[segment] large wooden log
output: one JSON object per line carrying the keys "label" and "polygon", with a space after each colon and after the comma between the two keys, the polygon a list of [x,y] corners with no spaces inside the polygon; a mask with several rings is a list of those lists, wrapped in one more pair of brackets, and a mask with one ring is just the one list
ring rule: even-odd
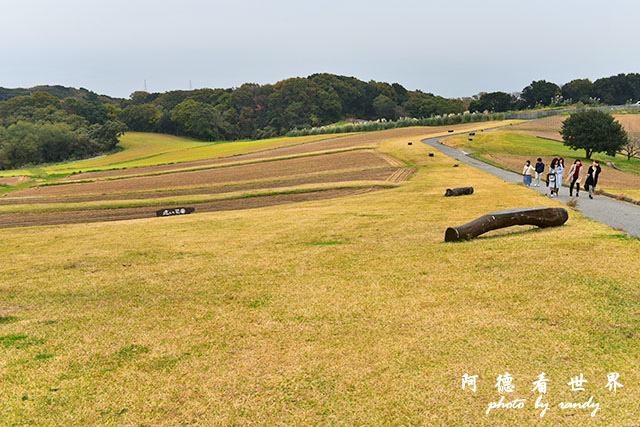
{"label": "large wooden log", "polygon": [[533,225],[544,228],[563,225],[568,219],[568,213],[566,209],[560,208],[553,208],[540,207],[536,208],[527,208],[506,210],[487,214],[459,227],[448,227],[445,234],[445,241],[448,242],[471,239],[489,231],[517,225]]}
{"label": "large wooden log", "polygon": [[450,189],[446,189],[445,196],[446,197],[465,195],[468,195],[473,194],[474,190],[473,187],[457,187],[459,188]]}

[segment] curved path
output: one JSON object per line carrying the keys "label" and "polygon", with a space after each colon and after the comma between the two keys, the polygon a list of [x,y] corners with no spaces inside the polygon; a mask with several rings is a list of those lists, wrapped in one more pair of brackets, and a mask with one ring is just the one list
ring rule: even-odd
{"label": "curved path", "polygon": [[[635,205],[602,196],[594,196],[593,200],[589,199],[587,193],[582,191],[576,208],[585,216],[605,224],[617,230],[623,231],[632,236],[640,237],[640,206]],[[439,150],[443,153],[461,162],[491,174],[513,184],[522,182],[522,175],[493,166],[469,156],[462,150],[444,145],[438,141],[447,137],[436,137],[422,140],[422,142]],[[564,203],[569,202],[568,189],[563,187],[560,191],[560,196],[556,198]],[[531,189],[547,195],[548,190],[545,186],[531,187]],[[464,132],[450,135],[449,136],[468,134]]]}

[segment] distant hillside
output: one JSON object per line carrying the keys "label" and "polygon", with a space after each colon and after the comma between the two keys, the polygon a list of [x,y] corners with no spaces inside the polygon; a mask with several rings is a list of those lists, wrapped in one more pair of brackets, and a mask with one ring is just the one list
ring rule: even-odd
{"label": "distant hillside", "polygon": [[104,103],[119,104],[121,100],[104,95],[99,95],[87,89],[83,88],[78,89],[71,87],[66,87],[59,85],[40,85],[29,88],[6,88],[0,87],[0,101],[6,101],[18,96],[28,96],[35,92],[44,92],[52,95],[59,99],[71,98],[81,100],[92,100],[97,98],[98,101]]}

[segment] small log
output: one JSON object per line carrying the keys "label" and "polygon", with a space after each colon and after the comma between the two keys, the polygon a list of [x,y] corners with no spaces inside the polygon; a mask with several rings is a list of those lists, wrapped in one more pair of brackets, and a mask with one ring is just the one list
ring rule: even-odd
{"label": "small log", "polygon": [[457,187],[459,188],[450,189],[446,189],[445,196],[446,197],[465,195],[469,195],[473,194],[474,190],[473,187]]}
{"label": "small log", "polygon": [[518,225],[534,225],[543,228],[563,225],[568,219],[568,213],[566,209],[562,208],[555,208],[539,207],[537,208],[529,208],[505,210],[484,215],[468,223],[458,227],[448,227],[445,233],[445,241],[448,242],[471,239],[492,230]]}

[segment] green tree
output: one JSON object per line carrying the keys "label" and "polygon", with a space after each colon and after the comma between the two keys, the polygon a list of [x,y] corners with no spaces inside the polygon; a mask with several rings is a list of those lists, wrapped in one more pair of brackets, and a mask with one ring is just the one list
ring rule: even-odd
{"label": "green tree", "polygon": [[478,99],[471,102],[469,106],[469,112],[482,112],[486,110],[492,112],[503,112],[508,111],[514,108],[515,100],[512,95],[502,92],[494,92],[490,93],[482,93]]}
{"label": "green tree", "polygon": [[130,105],[120,112],[120,118],[131,130],[138,131],[154,131],[160,118],[163,115],[159,108],[154,105],[146,103],[148,104],[134,105]]}
{"label": "green tree", "polygon": [[622,74],[605,78],[597,79],[594,83],[591,92],[592,97],[600,99],[602,103],[610,105],[617,105],[624,104],[629,101],[636,101],[640,99],[640,74],[636,73]]}
{"label": "green tree", "polygon": [[395,102],[392,99],[385,95],[381,94],[376,97],[373,102],[373,107],[377,117],[391,120],[395,118],[395,113],[397,106]]}
{"label": "green tree", "polygon": [[197,138],[205,140],[218,140],[224,138],[225,128],[225,123],[220,113],[213,106],[196,101],[191,99],[187,99],[176,106],[172,111],[171,118],[180,133]]}
{"label": "green tree", "polygon": [[527,106],[534,107],[539,104],[545,106],[550,105],[554,97],[561,92],[559,87],[554,83],[543,80],[538,81],[534,81],[529,85],[523,89],[521,96]]}
{"label": "green tree", "polygon": [[571,100],[574,102],[588,103],[590,95],[593,87],[593,83],[588,79],[576,79],[569,82],[562,86],[561,91],[563,98],[567,100]]}
{"label": "green tree", "polygon": [[127,125],[118,120],[110,120],[102,125],[93,125],[90,129],[90,137],[100,144],[103,151],[108,151],[114,149],[119,142],[118,138],[124,134],[127,129]]}
{"label": "green tree", "polygon": [[564,121],[562,125],[561,134],[567,146],[574,150],[584,149],[586,153],[586,158],[589,160],[594,152],[604,152],[612,156],[624,146],[628,140],[626,132],[620,124],[609,114],[596,110],[589,110],[578,112],[573,114]]}

